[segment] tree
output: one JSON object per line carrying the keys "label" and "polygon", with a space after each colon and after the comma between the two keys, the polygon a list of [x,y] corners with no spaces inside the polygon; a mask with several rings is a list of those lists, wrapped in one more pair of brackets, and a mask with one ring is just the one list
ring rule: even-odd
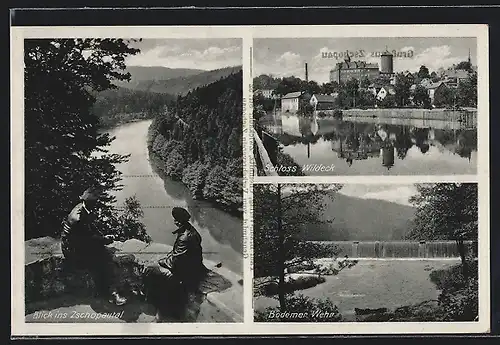
{"label": "tree", "polygon": [[[193,197],[206,200],[223,209],[239,214],[242,206],[242,174],[243,169],[242,154],[242,74],[241,70],[215,82],[196,89],[183,96],[178,96],[174,105],[167,111],[156,115],[151,124],[149,131],[148,148],[153,157],[159,157],[159,167],[169,177],[183,181],[191,191]],[[265,115],[265,111],[261,105],[255,105],[254,114]],[[256,94],[254,98],[260,98]]]}
{"label": "tree", "polygon": [[[335,192],[342,187],[338,185],[315,185],[307,184],[297,185],[267,185],[254,185],[254,271],[256,277],[271,276],[278,277],[278,293],[281,311],[287,311],[286,303],[285,270],[306,260],[322,254],[317,250],[311,250],[307,242],[300,239],[298,235],[306,227],[312,224],[327,223],[333,220],[322,220],[323,211],[325,207],[324,198],[333,198]],[[335,251],[329,255],[335,255]]]}
{"label": "tree", "polygon": [[409,235],[410,238],[422,240],[447,240],[451,239],[456,241],[459,251],[461,259],[463,276],[468,277],[466,257],[466,250],[464,241],[469,240],[477,241],[478,235],[478,193],[477,184],[473,183],[439,183],[435,184],[416,184],[418,194],[410,198],[410,202],[414,204],[417,208],[414,220],[414,226]]}
{"label": "tree", "polygon": [[455,66],[455,70],[464,70],[470,72],[472,72],[472,64],[468,61],[462,61]]}
{"label": "tree", "polygon": [[418,85],[415,89],[413,96],[413,101],[415,105],[425,108],[429,108],[431,104],[431,100],[429,96],[426,88],[420,85]]}
{"label": "tree", "polygon": [[377,105],[382,108],[393,108],[396,104],[396,100],[395,96],[391,94],[387,94],[382,100],[377,100]]}
{"label": "tree", "polygon": [[455,94],[454,90],[446,86],[444,86],[437,89],[434,96],[434,105],[437,107],[453,107],[455,104]]}
{"label": "tree", "polygon": [[358,93],[358,96],[357,103],[359,106],[368,107],[372,107],[376,104],[376,99],[375,95],[371,92],[365,89],[360,89]]}
{"label": "tree", "polygon": [[434,70],[430,75],[430,77],[433,83],[434,82],[439,82],[437,81],[441,80],[440,76],[438,76],[438,75]]}
{"label": "tree", "polygon": [[404,73],[398,73],[396,76],[395,87],[394,85],[395,95],[395,101],[397,106],[400,107],[407,105],[409,103],[409,99],[411,94],[410,89],[412,83],[411,79],[407,77]]}
{"label": "tree", "polygon": [[346,81],[344,85],[344,89],[346,93],[347,98],[351,100],[350,102],[350,106],[355,107],[356,107],[356,99],[358,95],[359,86],[359,82],[356,78],[351,78]]}
{"label": "tree", "polygon": [[428,68],[426,66],[422,65],[419,70],[417,74],[418,78],[421,80],[425,78],[430,78],[430,76]]}
{"label": "tree", "polygon": [[361,79],[360,84],[360,88],[366,89],[371,83],[367,76],[365,76]]}
{"label": "tree", "polygon": [[305,87],[306,87],[305,82],[299,78],[293,77],[294,76],[290,77],[286,77],[281,80],[274,91],[276,95],[281,96],[285,95],[292,92],[303,91],[304,91]]}
{"label": "tree", "polygon": [[[130,80],[130,75],[125,72],[125,56],[137,54],[139,50],[129,47],[129,42],[119,39],[25,39],[24,71],[25,91],[25,217],[25,228],[26,238],[42,236],[55,236],[59,234],[61,222],[87,187],[97,185],[103,189],[104,197],[100,202],[102,213],[101,219],[117,219],[117,213],[112,208],[115,198],[109,193],[120,188],[120,172],[115,168],[116,164],[125,162],[128,156],[107,153],[106,147],[114,140],[106,133],[100,133],[99,118],[91,111],[95,101],[94,93],[114,88],[113,80]],[[103,231],[117,231],[109,227],[104,227]]]}
{"label": "tree", "polygon": [[321,87],[321,93],[326,94],[331,94],[339,91],[340,86],[338,82],[334,81],[332,82],[324,83]]}
{"label": "tree", "polygon": [[457,101],[458,105],[465,107],[473,107],[477,106],[477,73],[471,73],[468,78],[464,81],[460,82],[457,89]]}

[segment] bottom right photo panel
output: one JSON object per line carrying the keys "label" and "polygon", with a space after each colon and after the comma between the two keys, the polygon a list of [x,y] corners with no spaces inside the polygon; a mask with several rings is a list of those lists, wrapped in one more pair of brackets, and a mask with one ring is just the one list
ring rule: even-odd
{"label": "bottom right photo panel", "polygon": [[478,321],[478,187],[475,183],[387,184],[253,184],[253,305],[255,322],[434,322]]}

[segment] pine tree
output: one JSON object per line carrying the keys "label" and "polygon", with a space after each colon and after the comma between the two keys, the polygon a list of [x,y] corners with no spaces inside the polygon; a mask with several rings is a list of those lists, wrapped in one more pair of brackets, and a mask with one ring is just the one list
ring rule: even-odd
{"label": "pine tree", "polygon": [[118,219],[111,206],[114,199],[109,192],[120,187],[120,174],[114,165],[126,161],[127,156],[107,153],[106,148],[114,140],[108,134],[99,132],[99,119],[91,111],[95,99],[93,94],[112,88],[112,80],[129,80],[130,74],[121,72],[125,69],[124,59],[128,55],[134,55],[139,51],[128,46],[128,42],[121,39],[29,39],[25,41],[24,70],[25,93],[25,224],[26,238],[59,234],[62,218],[69,212],[84,190],[89,186],[98,185],[104,189],[105,197],[101,202],[103,213],[101,219]]}

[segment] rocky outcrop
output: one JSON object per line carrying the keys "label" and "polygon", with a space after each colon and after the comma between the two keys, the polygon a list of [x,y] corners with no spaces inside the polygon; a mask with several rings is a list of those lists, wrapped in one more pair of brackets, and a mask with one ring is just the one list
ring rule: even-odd
{"label": "rocky outcrop", "polygon": [[[25,242],[25,301],[27,314],[35,312],[39,304],[50,299],[54,300],[64,295],[81,296],[93,296],[94,282],[89,272],[82,270],[72,270],[66,266],[61,250],[60,240],[48,237],[43,237],[30,240]],[[199,290],[200,298],[195,299],[199,305],[193,307],[197,314],[201,311],[205,316],[216,321],[220,319],[226,322],[230,320],[238,322],[242,321],[243,311],[243,290],[241,277],[228,270],[221,264],[205,260],[204,264],[210,270],[205,280],[201,282]],[[155,262],[171,250],[171,246],[158,243],[147,243],[133,239],[123,242],[115,242],[108,246],[114,254],[114,260],[116,264],[117,286],[120,292],[133,298],[133,292],[142,289],[142,279],[141,272],[143,267]]]}

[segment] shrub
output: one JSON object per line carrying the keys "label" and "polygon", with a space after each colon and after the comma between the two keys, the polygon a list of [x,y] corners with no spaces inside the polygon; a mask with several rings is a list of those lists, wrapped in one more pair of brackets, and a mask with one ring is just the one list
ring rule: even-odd
{"label": "shrub", "polygon": [[456,265],[446,269],[438,270],[431,272],[430,277],[431,281],[442,291],[438,299],[441,312],[444,321],[472,321],[478,316],[478,268],[476,260],[467,262],[469,275],[468,279],[464,279],[462,272],[462,268],[461,264]]}

